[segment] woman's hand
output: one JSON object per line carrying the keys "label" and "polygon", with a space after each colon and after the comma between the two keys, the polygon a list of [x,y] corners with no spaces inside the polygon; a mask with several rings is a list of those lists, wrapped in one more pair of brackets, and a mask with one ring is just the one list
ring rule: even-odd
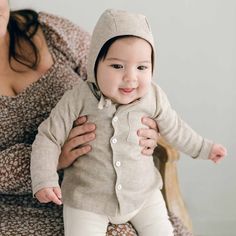
{"label": "woman's hand", "polygon": [[62,148],[61,153],[59,157],[58,168],[58,170],[66,168],[72,164],[76,159],[85,154],[91,151],[92,147],[88,143],[93,140],[95,139],[95,131],[96,127],[95,124],[87,122],[87,117],[85,116],[81,116],[83,117],[79,117],[74,123],[74,127],[71,130],[67,139]]}
{"label": "woman's hand", "polygon": [[157,142],[160,135],[159,132],[158,127],[155,121],[152,119],[148,117],[143,117],[142,119],[142,123],[150,128],[140,128],[137,133],[140,138],[139,146],[143,147],[142,151],[142,155],[143,154],[148,156],[153,154],[154,150],[157,145]]}

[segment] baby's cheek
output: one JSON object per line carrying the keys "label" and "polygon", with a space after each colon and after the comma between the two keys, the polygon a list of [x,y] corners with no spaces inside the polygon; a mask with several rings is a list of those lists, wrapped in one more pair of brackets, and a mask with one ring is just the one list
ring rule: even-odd
{"label": "baby's cheek", "polygon": [[147,82],[142,82],[140,85],[140,92],[142,95],[143,97],[146,93],[147,94],[151,87],[151,83]]}

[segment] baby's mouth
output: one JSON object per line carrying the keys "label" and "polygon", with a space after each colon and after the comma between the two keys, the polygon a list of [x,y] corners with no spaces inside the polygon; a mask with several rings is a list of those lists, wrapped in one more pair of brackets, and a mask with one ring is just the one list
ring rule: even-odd
{"label": "baby's mouth", "polygon": [[134,88],[120,88],[120,91],[124,93],[128,93],[127,94],[132,92],[136,89]]}

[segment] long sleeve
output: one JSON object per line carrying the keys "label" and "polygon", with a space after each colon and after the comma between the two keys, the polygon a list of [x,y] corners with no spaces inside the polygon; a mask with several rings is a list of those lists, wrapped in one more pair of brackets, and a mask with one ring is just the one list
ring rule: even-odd
{"label": "long sleeve", "polygon": [[52,43],[57,49],[60,53],[64,55],[65,63],[70,63],[72,68],[78,73],[83,80],[86,79],[87,74],[86,70],[87,60],[87,56],[91,39],[90,34],[80,27],[69,20],[55,15],[43,12],[39,12],[39,17],[41,24],[50,32],[51,36]]}
{"label": "long sleeve", "polygon": [[22,143],[18,143],[0,152],[0,194],[22,194],[31,193],[31,189],[30,168],[30,163],[31,145]]}
{"label": "long sleeve", "polygon": [[157,123],[160,130],[161,135],[166,139],[166,141],[175,147],[182,152],[195,158],[203,159],[207,159],[213,144],[212,142],[206,139],[201,136],[191,128],[188,124],[184,122],[172,108],[165,93],[158,87],[158,107]]}
{"label": "long sleeve", "polygon": [[38,133],[34,142],[32,146],[31,163],[31,174],[33,193],[34,194],[40,189],[46,187],[54,187],[59,186],[58,181],[57,167],[58,163],[58,158],[60,154],[62,147],[72,127],[73,123],[77,116],[75,110],[75,106],[80,104],[76,103],[77,99],[74,95],[77,91],[78,87],[77,87],[72,90],[65,93],[65,94],[52,111],[49,117],[40,125],[38,129]]}

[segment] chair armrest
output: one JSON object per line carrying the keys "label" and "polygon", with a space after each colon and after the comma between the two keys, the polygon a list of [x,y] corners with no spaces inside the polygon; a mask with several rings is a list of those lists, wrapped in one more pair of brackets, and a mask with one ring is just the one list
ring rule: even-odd
{"label": "chair armrest", "polygon": [[158,146],[155,150],[154,156],[158,158],[158,165],[163,181],[163,185],[162,192],[169,212],[180,218],[186,228],[192,233],[192,224],[184,202],[182,196],[179,185],[177,170],[176,164],[179,159],[179,152],[170,145],[161,137],[158,141]]}

